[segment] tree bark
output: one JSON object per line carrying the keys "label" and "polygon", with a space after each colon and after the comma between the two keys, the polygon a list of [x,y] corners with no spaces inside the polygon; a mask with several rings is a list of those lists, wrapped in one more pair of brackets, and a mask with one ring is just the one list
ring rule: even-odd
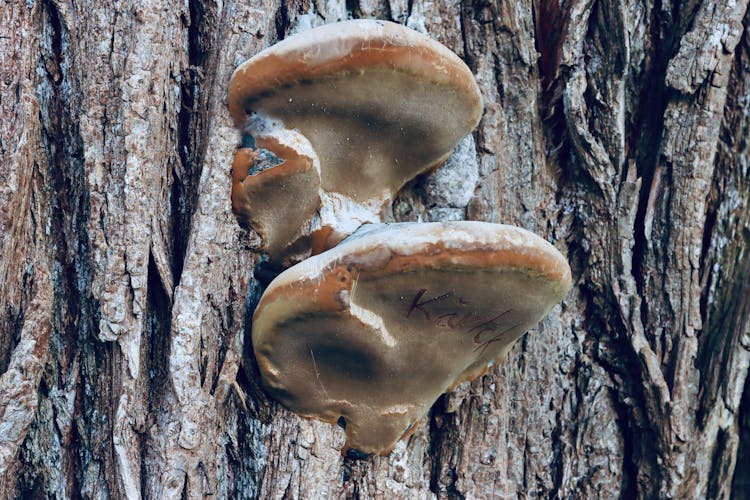
{"label": "tree bark", "polygon": [[[311,0],[96,2],[4,0],[0,14],[0,497],[173,498],[211,496],[222,498],[486,498],[529,497],[750,498],[750,144],[750,41],[746,34],[748,0]],[[289,413],[261,392],[250,346],[252,312],[264,286],[254,278],[257,237],[240,229],[230,209],[231,158],[240,139],[226,109],[226,88],[235,66],[294,31],[352,17],[387,18],[427,33],[460,55],[476,75],[486,105],[481,123],[445,167],[478,177],[467,205],[434,193],[444,178],[439,169],[408,184],[393,203],[393,220],[480,220],[515,224],[543,235],[570,258],[575,285],[560,307],[524,337],[495,371],[440,398],[414,434],[388,457],[342,458],[343,430]]]}

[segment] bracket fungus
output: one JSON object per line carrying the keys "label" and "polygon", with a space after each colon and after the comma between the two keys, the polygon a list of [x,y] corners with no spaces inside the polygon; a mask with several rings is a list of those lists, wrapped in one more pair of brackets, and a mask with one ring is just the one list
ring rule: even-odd
{"label": "bracket fungus", "polygon": [[513,343],[557,304],[572,284],[567,260],[549,243],[522,228],[479,222],[381,224],[397,191],[409,180],[447,160],[456,145],[477,126],[483,109],[479,90],[470,69],[446,47],[415,31],[388,21],[356,20],[327,25],[292,36],[263,51],[239,66],[231,78],[228,99],[232,117],[245,136],[235,155],[232,178],[232,207],[240,223],[253,229],[262,239],[262,248],[274,264],[287,265],[311,253],[318,254],[291,267],[271,281],[254,313],[251,339],[265,389],[293,412],[345,426],[348,449],[364,454],[387,454],[400,438],[408,434],[441,394],[484,373],[508,352]]}
{"label": "bracket fungus", "polygon": [[281,261],[303,255],[313,246],[318,250],[330,248],[363,224],[381,222],[396,192],[408,181],[445,161],[457,143],[475,128],[482,114],[482,100],[472,72],[458,56],[436,41],[409,28],[387,21],[353,20],[322,26],[290,37],[266,49],[239,66],[231,78],[228,95],[229,109],[236,125],[255,139],[255,147],[238,149],[233,167],[232,204],[240,223],[258,232],[271,259]]}
{"label": "bracket fungus", "polygon": [[387,454],[401,437],[408,433],[441,394],[464,382],[482,375],[507,353],[514,342],[556,305],[571,286],[571,272],[566,260],[550,243],[528,231],[511,226],[478,222],[388,224],[364,228],[332,249],[304,261],[283,272],[271,283],[262,297],[253,318],[253,346],[266,390],[292,411],[332,423],[345,422],[346,447],[367,454]]}

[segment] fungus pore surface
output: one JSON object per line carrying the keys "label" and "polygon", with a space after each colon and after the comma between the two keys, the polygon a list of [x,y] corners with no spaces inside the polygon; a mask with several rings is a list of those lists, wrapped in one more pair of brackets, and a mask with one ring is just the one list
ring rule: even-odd
{"label": "fungus pore surface", "polygon": [[508,352],[513,343],[557,304],[572,284],[568,262],[552,245],[528,231],[513,226],[476,222],[386,224],[350,237],[335,248],[297,264],[277,277],[265,291],[253,318],[253,345],[265,388],[290,410],[332,423],[345,422],[346,448],[369,454],[385,454],[421,419],[439,395],[484,373]]}

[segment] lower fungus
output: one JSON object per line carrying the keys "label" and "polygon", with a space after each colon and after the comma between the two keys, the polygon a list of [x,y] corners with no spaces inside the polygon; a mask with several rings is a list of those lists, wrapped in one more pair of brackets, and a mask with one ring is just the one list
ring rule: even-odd
{"label": "lower fungus", "polygon": [[260,300],[253,319],[253,346],[266,390],[291,411],[345,427],[349,455],[388,454],[400,439],[409,434],[439,396],[462,382],[481,376],[510,350],[513,343],[557,305],[572,284],[568,262],[552,245],[536,235],[517,227],[479,222],[389,224],[369,228],[341,242],[338,246],[293,266],[273,280]]}

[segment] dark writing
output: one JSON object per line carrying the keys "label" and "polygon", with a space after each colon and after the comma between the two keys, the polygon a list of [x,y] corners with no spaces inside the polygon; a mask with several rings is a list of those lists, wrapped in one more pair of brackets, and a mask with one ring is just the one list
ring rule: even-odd
{"label": "dark writing", "polygon": [[460,314],[457,312],[453,312],[439,315],[435,321],[436,326],[441,328],[456,329],[462,329],[470,322],[475,315],[475,313],[471,312]]}
{"label": "dark writing", "polygon": [[424,314],[425,319],[432,320],[428,311],[423,307],[429,304],[445,299],[451,296],[453,292],[449,292],[431,299],[428,299],[420,302],[421,298],[427,291],[427,289],[420,289],[415,296],[408,311],[407,310],[406,318],[409,318],[411,314],[414,310],[418,310]]}
{"label": "dark writing", "polygon": [[[415,311],[419,311],[427,321],[433,322],[435,326],[442,329],[459,330],[465,330],[466,335],[471,335],[475,351],[481,350],[482,355],[490,345],[502,341],[505,334],[522,325],[518,323],[507,326],[512,317],[513,309],[508,309],[489,317],[480,317],[476,311],[465,311],[470,304],[461,297],[455,296],[453,292],[449,292],[429,298],[427,289],[420,289],[414,296],[406,313],[405,317],[410,318]],[[434,308],[429,308],[434,305],[441,301],[442,314],[437,315]],[[453,308],[445,300],[454,297]]]}

